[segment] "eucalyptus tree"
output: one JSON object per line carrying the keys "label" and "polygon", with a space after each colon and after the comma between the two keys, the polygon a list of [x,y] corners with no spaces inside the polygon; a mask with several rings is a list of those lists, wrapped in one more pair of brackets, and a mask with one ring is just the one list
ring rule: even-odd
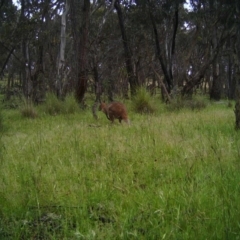
{"label": "eucalyptus tree", "polygon": [[9,60],[10,60],[12,55],[14,55],[14,51],[16,48],[16,44],[14,40],[14,39],[17,34],[16,30],[17,30],[18,19],[17,14],[17,10],[16,6],[14,6],[12,1],[1,1],[0,8],[0,77],[4,77],[4,70],[6,70],[10,68]]}
{"label": "eucalyptus tree", "polygon": [[183,87],[182,92],[183,95],[187,95],[191,94],[193,90],[203,82],[206,75],[207,71],[211,70],[211,78],[210,85],[211,89],[210,94],[212,99],[219,100],[221,96],[221,84],[219,74],[219,61],[220,57],[219,53],[223,51],[223,48],[229,38],[233,35],[234,29],[233,25],[231,25],[231,20],[234,12],[233,5],[228,3],[226,4],[219,1],[210,0],[208,1],[191,1],[192,9],[190,15],[189,21],[191,24],[188,30],[192,35],[193,37],[188,46],[189,51],[186,55],[185,64],[185,75],[186,83]]}
{"label": "eucalyptus tree", "polygon": [[155,40],[156,51],[156,55],[159,61],[164,75],[164,79],[168,93],[170,93],[173,88],[174,84],[173,73],[173,65],[175,54],[175,50],[177,33],[179,25],[179,9],[181,5],[184,1],[175,0],[167,1],[158,1],[148,0],[149,14],[154,34]]}
{"label": "eucalyptus tree", "polygon": [[20,3],[19,10],[14,11],[16,22],[12,21],[12,25],[15,26],[12,32],[8,34],[8,38],[12,41],[8,41],[14,48],[12,57],[18,60],[20,66],[11,66],[14,71],[19,73],[20,84],[21,84],[23,93],[25,97],[30,98],[35,101],[38,101],[44,94],[46,87],[48,76],[52,70],[49,64],[49,52],[54,48],[50,45],[54,34],[52,34],[51,29],[52,24],[57,15],[59,10],[62,6],[62,1],[54,1],[50,0],[46,1],[40,0],[21,0]]}
{"label": "eucalyptus tree", "polygon": [[10,47],[6,45],[9,43],[9,37],[8,33],[12,31],[11,24],[14,20],[12,14],[11,14],[13,6],[12,1],[7,2],[3,1],[2,0],[0,7],[0,33],[1,31],[0,38],[0,44],[1,48],[0,49],[0,53],[1,73],[0,75],[3,76],[3,71],[6,65],[6,61],[8,60],[11,55],[14,49],[14,47]]}
{"label": "eucalyptus tree", "polygon": [[109,101],[113,101],[114,96],[115,86],[118,81],[117,75],[118,69],[117,63],[119,59],[119,50],[116,46],[119,42],[120,37],[116,27],[117,25],[117,15],[114,11],[114,1],[110,2],[106,1],[97,1],[92,4],[91,19],[90,31],[89,38],[90,49],[89,56],[90,69],[92,73],[93,80],[91,84],[94,88],[96,96],[95,102],[97,103],[101,101],[100,99],[103,92],[107,93]]}
{"label": "eucalyptus tree", "polygon": [[[133,61],[133,57],[128,38],[125,27],[123,14],[122,7],[125,5],[121,5],[121,1],[119,0],[115,0],[114,6],[117,12],[119,21],[119,26],[121,31],[123,47],[124,47],[124,53],[126,65],[127,72],[128,76],[128,80],[130,85],[131,94],[132,96],[135,95],[137,87],[139,86],[138,80],[136,75],[134,72]],[[128,5],[131,4],[131,0],[128,4],[128,1],[124,1],[123,4],[127,5],[125,7],[127,8],[132,7]]]}
{"label": "eucalyptus tree", "polygon": [[67,36],[66,38],[67,16],[69,9],[69,5],[68,0],[66,0],[65,3],[61,18],[61,28],[60,45],[58,57],[57,66],[57,78],[56,82],[57,96],[61,98],[63,97],[63,89],[65,83],[66,85],[67,72],[69,72],[65,69],[67,69],[65,58],[66,40]]}

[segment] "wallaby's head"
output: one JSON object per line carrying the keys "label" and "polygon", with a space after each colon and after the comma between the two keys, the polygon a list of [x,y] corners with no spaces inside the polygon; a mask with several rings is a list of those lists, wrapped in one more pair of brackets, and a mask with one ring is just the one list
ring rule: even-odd
{"label": "wallaby's head", "polygon": [[99,111],[104,111],[106,109],[106,105],[105,102],[101,102],[99,106]]}

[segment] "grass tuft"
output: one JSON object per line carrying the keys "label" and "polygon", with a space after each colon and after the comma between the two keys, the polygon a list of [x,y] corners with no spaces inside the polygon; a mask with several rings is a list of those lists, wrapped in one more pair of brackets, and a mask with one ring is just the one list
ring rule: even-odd
{"label": "grass tuft", "polygon": [[42,106],[42,110],[46,113],[50,115],[67,114],[71,114],[75,113],[79,111],[79,106],[73,94],[67,95],[65,99],[63,100],[58,99],[56,95],[52,93],[48,93],[46,97],[46,101]]}
{"label": "grass tuft", "polygon": [[25,99],[24,98],[22,105],[21,105],[19,110],[20,110],[21,115],[26,118],[31,118],[33,119],[39,116],[38,115],[36,108],[35,108],[33,103],[31,103],[33,102]]}
{"label": "grass tuft", "polygon": [[59,114],[64,111],[64,106],[62,101],[58,99],[56,95],[53,93],[47,93],[46,98],[46,100],[44,104],[43,103],[43,108],[46,113],[50,115],[55,115]]}
{"label": "grass tuft", "polygon": [[77,102],[75,97],[74,94],[70,94],[68,95],[67,95],[64,101],[64,109],[65,107],[64,113],[67,114],[71,114],[75,113],[79,111],[79,106],[78,102]]}
{"label": "grass tuft", "polygon": [[134,97],[132,101],[133,109],[134,111],[138,113],[145,114],[153,113],[157,110],[156,109],[152,100],[152,98],[149,92],[144,87],[140,87],[137,91],[135,96]]}

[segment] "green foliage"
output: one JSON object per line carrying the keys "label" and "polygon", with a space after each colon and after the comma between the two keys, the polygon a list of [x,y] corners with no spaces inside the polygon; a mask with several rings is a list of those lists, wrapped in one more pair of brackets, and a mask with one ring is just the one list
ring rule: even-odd
{"label": "green foliage", "polygon": [[116,124],[107,124],[105,118],[97,123],[90,111],[84,111],[68,116],[60,114],[53,118],[48,116],[30,121],[28,119],[16,117],[20,114],[15,110],[5,110],[4,115],[7,119],[8,134],[3,135],[5,146],[1,163],[0,186],[0,239],[236,239],[240,238],[239,217],[240,147],[239,132],[234,130],[234,111],[225,105],[213,104],[201,111],[182,111],[149,115],[132,114],[132,122],[131,126]]}
{"label": "green foliage", "polygon": [[52,93],[48,93],[46,97],[46,101],[43,105],[42,108],[44,112],[51,115],[65,114],[69,114],[76,113],[78,110],[79,112],[79,106],[73,94],[67,95],[65,99],[65,100],[61,101],[63,100],[58,99],[56,95]]}
{"label": "green foliage", "polygon": [[52,93],[47,93],[46,98],[46,100],[44,104],[43,103],[43,108],[46,113],[52,115],[56,115],[61,113],[64,112],[64,105],[62,101],[57,98],[56,94]]}
{"label": "green foliage", "polygon": [[133,109],[135,112],[143,114],[146,113],[153,113],[156,111],[156,107],[155,107],[151,96],[149,92],[144,87],[140,87],[136,92],[136,94],[133,99],[132,101]]}
{"label": "green foliage", "polygon": [[75,97],[74,94],[70,94],[68,95],[67,95],[64,101],[64,109],[65,107],[64,113],[68,114],[72,114],[78,112],[79,110],[79,106],[78,102],[77,102]]}
{"label": "green foliage", "polygon": [[38,117],[38,114],[36,109],[33,103],[32,102],[32,101],[24,99],[20,108],[20,112],[23,117],[30,118],[34,118]]}
{"label": "green foliage", "polygon": [[7,93],[11,95],[9,96],[4,96],[4,98],[2,94],[3,100],[2,98],[3,103],[3,107],[6,109],[16,109],[20,107],[22,103],[22,99],[24,98],[20,92],[19,90],[14,89],[11,94],[9,93]]}
{"label": "green foliage", "polygon": [[207,107],[207,100],[205,96],[197,95],[195,95],[191,97],[193,98],[184,98],[180,96],[178,96],[172,99],[171,104],[170,102],[167,106],[167,109],[170,111],[177,111],[182,109],[185,108],[193,110],[199,110],[203,109]]}

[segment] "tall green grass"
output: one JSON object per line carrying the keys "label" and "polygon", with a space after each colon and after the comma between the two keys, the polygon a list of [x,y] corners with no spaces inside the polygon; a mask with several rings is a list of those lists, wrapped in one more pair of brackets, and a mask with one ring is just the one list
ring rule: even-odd
{"label": "tall green grass", "polygon": [[33,119],[21,118],[18,111],[4,111],[9,130],[4,134],[3,141],[5,146],[1,163],[0,188],[0,239],[236,239],[240,238],[239,205],[240,191],[239,185],[240,179],[240,134],[234,130],[234,111],[224,105],[210,105],[201,111],[195,112],[185,109],[176,112],[169,112],[160,105],[155,115],[140,115],[130,111],[131,125],[110,124],[104,115],[99,115],[98,123],[92,116],[90,110],[71,115],[66,114]]}
{"label": "tall green grass", "polygon": [[153,99],[148,91],[143,87],[139,87],[141,88],[138,88],[134,97],[133,96],[132,106],[133,110],[138,113],[145,114],[150,114],[155,112],[156,111],[156,107],[155,107]]}
{"label": "tall green grass", "polygon": [[79,107],[77,102],[73,94],[71,94],[67,95],[65,99],[63,101],[59,99],[58,99],[56,95],[52,93],[48,93],[46,97],[46,101],[45,102],[42,106],[41,108],[44,113],[52,115],[63,114],[71,114],[79,111]]}

